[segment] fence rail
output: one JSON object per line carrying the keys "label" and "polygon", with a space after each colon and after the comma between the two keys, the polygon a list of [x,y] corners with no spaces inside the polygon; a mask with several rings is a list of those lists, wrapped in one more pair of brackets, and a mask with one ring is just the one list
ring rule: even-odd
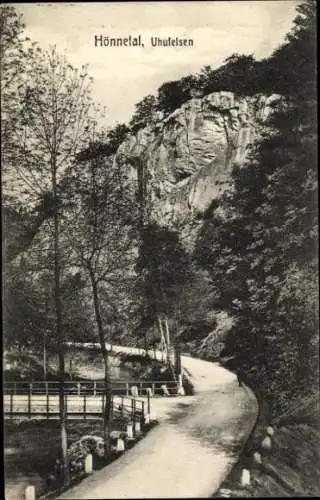
{"label": "fence rail", "polygon": [[[57,418],[59,415],[59,396],[54,394],[39,395],[29,394],[20,395],[11,393],[3,395],[3,409],[5,418],[29,417],[30,418],[38,416],[48,418]],[[104,395],[90,396],[84,394],[81,396],[65,395],[66,412],[69,417],[81,417],[85,419],[88,417],[100,417],[103,415],[104,403]],[[130,420],[142,420],[145,415],[145,402],[134,398],[117,396],[113,396],[111,402],[112,418],[121,417]]]}
{"label": "fence rail", "polygon": [[[132,387],[136,386],[136,395],[145,397],[148,393],[150,388],[153,395],[164,395],[161,386],[166,385],[171,395],[176,395],[178,391],[177,383],[173,381],[139,381],[112,381],[111,385],[113,395],[119,395],[128,396],[132,394]],[[59,393],[59,381],[20,381],[18,382],[4,382],[3,387],[3,393],[6,395],[25,395],[29,394],[34,395],[54,395]],[[66,395],[89,396],[96,396],[105,394],[105,385],[104,381],[64,381],[64,391]]]}

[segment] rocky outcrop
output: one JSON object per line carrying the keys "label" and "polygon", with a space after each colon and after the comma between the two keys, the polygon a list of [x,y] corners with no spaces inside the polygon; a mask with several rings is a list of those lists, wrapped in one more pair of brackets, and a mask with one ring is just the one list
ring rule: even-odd
{"label": "rocky outcrop", "polygon": [[135,136],[131,135],[122,143],[115,157],[115,162],[126,169],[131,180],[136,183],[137,174],[134,159],[143,162],[148,178],[148,189],[152,202],[153,215],[161,222],[165,223],[171,220],[186,226],[192,231],[196,225],[197,218],[201,218],[214,199],[218,199],[230,184],[232,166],[236,164],[241,165],[245,160],[249,146],[259,135],[266,119],[270,112],[270,105],[280,97],[258,95],[251,97],[238,97],[230,92],[216,92],[201,98],[193,98],[166,118],[158,117],[147,127],[138,131]]}

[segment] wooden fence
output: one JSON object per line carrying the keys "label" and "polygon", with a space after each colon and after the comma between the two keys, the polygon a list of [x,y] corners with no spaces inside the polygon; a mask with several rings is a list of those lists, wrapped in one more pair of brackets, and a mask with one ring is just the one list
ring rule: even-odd
{"label": "wooden fence", "polygon": [[[153,395],[163,395],[162,385],[166,385],[170,395],[176,395],[178,391],[178,387],[177,382],[172,381],[111,381],[112,393],[117,395],[130,396],[134,385],[137,389],[138,396],[145,396],[149,393],[148,389],[151,389]],[[6,395],[25,395],[29,394],[34,395],[53,395],[59,393],[59,381],[19,381],[17,382],[4,382],[3,387],[3,393]],[[105,385],[104,381],[64,381],[64,392],[66,395],[89,396],[95,396],[104,394],[105,390]]]}
{"label": "wooden fence", "polygon": [[[3,409],[5,418],[13,419],[19,417],[26,417],[30,418],[39,417],[50,419],[59,417],[59,396],[55,394],[37,395],[29,393],[22,395],[10,393],[3,396]],[[101,417],[103,415],[104,403],[104,395],[90,396],[84,395],[65,395],[66,410],[68,417],[78,418],[80,417],[84,419]],[[145,402],[134,398],[117,396],[113,396],[111,402],[112,418],[121,417],[132,421],[144,419],[145,414]],[[150,411],[150,404],[148,401],[148,411]]]}

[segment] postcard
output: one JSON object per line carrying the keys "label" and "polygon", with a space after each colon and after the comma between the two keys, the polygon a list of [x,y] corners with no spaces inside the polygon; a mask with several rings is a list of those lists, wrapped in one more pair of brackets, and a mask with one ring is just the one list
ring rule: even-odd
{"label": "postcard", "polygon": [[5,500],[239,497],[319,496],[320,490],[319,447],[319,373],[316,138],[316,2],[312,0],[221,1],[5,3],[1,4],[1,134],[3,253],[3,336],[4,496]]}

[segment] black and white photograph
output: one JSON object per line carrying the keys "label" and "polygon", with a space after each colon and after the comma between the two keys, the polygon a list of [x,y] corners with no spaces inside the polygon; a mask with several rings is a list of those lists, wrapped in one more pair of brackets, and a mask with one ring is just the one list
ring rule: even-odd
{"label": "black and white photograph", "polygon": [[1,150],[2,231],[3,498],[7,500],[74,500],[109,499],[317,497],[320,493],[319,345],[316,0],[215,0],[209,1],[56,2],[0,3]]}

